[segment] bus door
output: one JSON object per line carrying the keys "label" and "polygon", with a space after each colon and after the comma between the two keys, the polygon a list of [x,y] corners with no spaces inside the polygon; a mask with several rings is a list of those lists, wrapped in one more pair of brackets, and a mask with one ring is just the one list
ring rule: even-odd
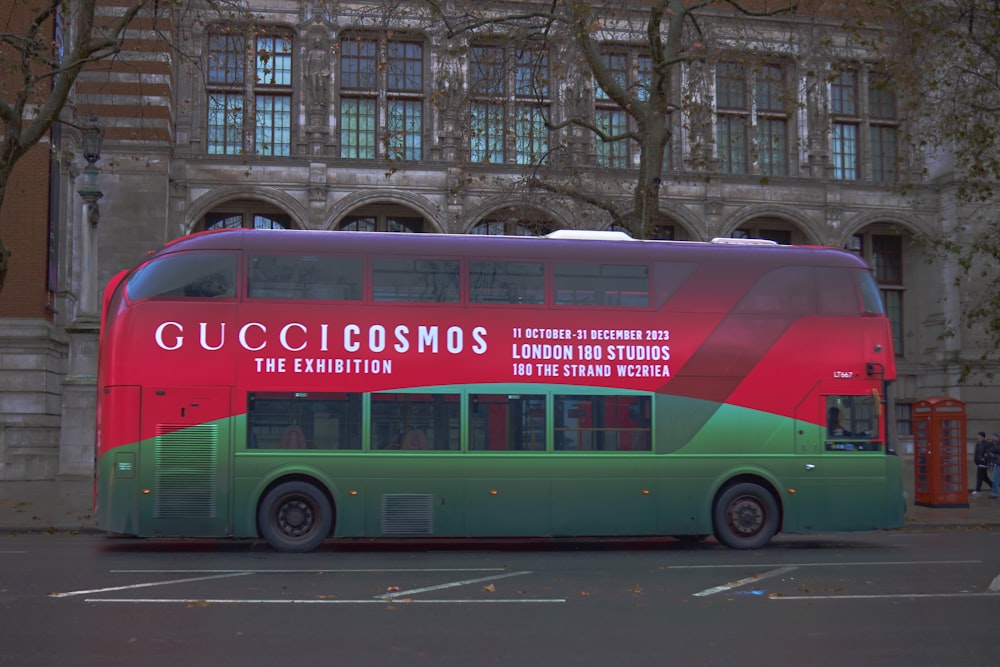
{"label": "bus door", "polygon": [[871,383],[837,379],[819,383],[797,407],[795,425],[796,453],[797,457],[796,478],[789,481],[796,490],[794,507],[786,518],[786,530],[845,530],[858,528],[858,523],[871,516],[875,510],[886,506],[885,494],[886,459],[882,423],[881,396]]}
{"label": "bus door", "polygon": [[796,407],[794,425],[795,463],[792,467],[788,482],[789,487],[795,489],[794,500],[786,509],[784,518],[785,530],[791,531],[812,529],[817,513],[825,514],[826,488],[821,456],[823,444],[823,429],[816,424],[817,406],[821,400],[821,383],[817,383]]}
{"label": "bus door", "polygon": [[886,452],[883,406],[880,391],[870,383],[836,382],[828,386],[821,397],[825,425],[823,433],[822,470],[827,490],[827,521],[823,530],[853,530],[879,516],[889,504],[886,497],[887,489],[888,459]]}
{"label": "bus door", "polygon": [[142,391],[142,432],[144,436],[140,453],[140,518],[139,535],[221,536],[230,534],[229,502],[231,446],[230,389],[225,387],[148,387]]}

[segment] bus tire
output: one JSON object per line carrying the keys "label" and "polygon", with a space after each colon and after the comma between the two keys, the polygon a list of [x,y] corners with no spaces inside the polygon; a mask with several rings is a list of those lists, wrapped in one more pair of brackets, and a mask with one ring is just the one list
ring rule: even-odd
{"label": "bus tire", "polygon": [[258,527],[261,535],[276,551],[300,553],[315,550],[330,535],[333,518],[333,510],[330,502],[324,493],[314,485],[303,481],[290,481],[279,484],[267,492],[259,506],[258,513]]}
{"label": "bus tire", "polygon": [[766,546],[778,530],[780,521],[778,504],[774,497],[768,490],[757,484],[750,482],[741,482],[733,485],[725,489],[716,500],[713,510],[713,522],[715,538],[722,544],[733,549],[757,549]]}

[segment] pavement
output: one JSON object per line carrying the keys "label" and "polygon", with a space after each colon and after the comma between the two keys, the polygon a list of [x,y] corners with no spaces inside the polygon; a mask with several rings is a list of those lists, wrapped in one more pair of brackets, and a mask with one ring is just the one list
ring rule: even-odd
{"label": "pavement", "polygon": [[[0,481],[0,533],[75,532],[97,532],[93,507],[93,478],[75,478],[44,481]],[[1000,500],[990,499],[986,487],[982,493],[968,496],[968,507],[955,507],[915,505],[913,455],[903,454],[902,458],[904,470],[904,484],[908,500],[905,522],[905,527],[957,527],[1000,526]],[[975,480],[975,468],[970,459],[967,466],[970,490]]]}

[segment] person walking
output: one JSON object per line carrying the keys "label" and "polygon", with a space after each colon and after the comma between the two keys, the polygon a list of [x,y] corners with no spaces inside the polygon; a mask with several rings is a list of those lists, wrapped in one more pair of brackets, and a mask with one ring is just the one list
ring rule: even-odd
{"label": "person walking", "polygon": [[987,450],[990,444],[986,437],[986,433],[982,431],[978,433],[977,440],[974,451],[974,463],[976,467],[976,481],[975,486],[971,493],[974,495],[979,494],[984,481],[986,486],[992,489],[993,484],[990,478],[987,461]]}
{"label": "person walking", "polygon": [[1000,496],[1000,435],[996,432],[992,432],[992,439],[987,441],[989,443],[986,448],[987,454],[987,465],[991,467],[992,481],[990,499],[995,500]]}

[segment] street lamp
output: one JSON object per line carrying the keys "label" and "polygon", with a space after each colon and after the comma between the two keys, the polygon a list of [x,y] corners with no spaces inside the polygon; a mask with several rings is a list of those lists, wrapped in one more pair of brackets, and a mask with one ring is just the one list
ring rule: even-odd
{"label": "street lamp", "polygon": [[87,205],[87,218],[91,225],[96,226],[99,220],[99,209],[96,202],[104,196],[97,183],[99,171],[95,164],[100,158],[103,139],[103,130],[96,116],[91,116],[82,131],[83,156],[87,163],[83,171],[83,183],[78,193]]}

